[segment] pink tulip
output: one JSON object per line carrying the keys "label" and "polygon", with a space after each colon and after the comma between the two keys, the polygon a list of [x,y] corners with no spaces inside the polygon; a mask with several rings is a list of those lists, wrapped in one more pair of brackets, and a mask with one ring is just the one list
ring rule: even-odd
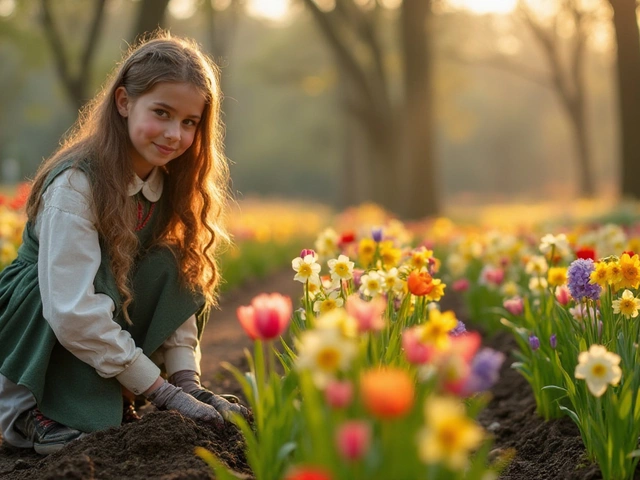
{"label": "pink tulip", "polygon": [[513,315],[517,316],[521,315],[524,311],[524,303],[522,297],[515,297],[504,300],[503,306],[507,311]]}
{"label": "pink tulip", "polygon": [[561,286],[557,286],[555,290],[555,296],[557,300],[561,305],[566,306],[572,299],[572,297],[569,288],[565,284]]}
{"label": "pink tulip", "polygon": [[367,452],[369,448],[371,437],[371,428],[369,424],[363,421],[352,420],[346,422],[339,427],[336,433],[336,442],[339,454],[344,458],[351,461],[357,460],[363,457]]}
{"label": "pink tulip", "polygon": [[469,280],[465,278],[461,278],[453,282],[452,287],[453,291],[458,292],[463,292],[469,289],[470,284]]}
{"label": "pink tulip", "polygon": [[328,405],[335,409],[343,408],[349,405],[353,397],[353,384],[349,381],[344,381],[332,380],[327,385],[324,392],[326,401]]}
{"label": "pink tulip", "polygon": [[416,327],[406,329],[402,334],[402,344],[407,360],[413,364],[424,364],[430,361],[434,353],[434,347],[426,344],[422,343],[418,337],[418,331]]}
{"label": "pink tulip", "polygon": [[373,298],[370,302],[363,300],[356,295],[352,295],[347,298],[346,309],[348,314],[354,318],[357,322],[359,332],[376,331],[383,329],[385,324],[383,316],[386,306],[386,302],[380,297]]}
{"label": "pink tulip", "polygon": [[280,336],[287,328],[291,318],[292,312],[292,303],[290,298],[277,293],[271,294],[262,294],[253,298],[250,306],[242,306],[237,309],[237,315],[242,327],[252,340],[269,340]]}

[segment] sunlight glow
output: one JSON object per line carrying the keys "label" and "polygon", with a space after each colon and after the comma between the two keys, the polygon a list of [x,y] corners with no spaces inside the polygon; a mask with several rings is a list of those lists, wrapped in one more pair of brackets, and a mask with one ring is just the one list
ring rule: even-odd
{"label": "sunlight glow", "polygon": [[290,4],[290,0],[250,0],[248,3],[248,10],[251,14],[275,21],[284,19],[288,15]]}
{"label": "sunlight glow", "polygon": [[15,0],[0,0],[0,16],[5,17],[7,17],[11,15],[14,11],[16,6],[15,4]]}
{"label": "sunlight glow", "polygon": [[518,0],[449,0],[449,4],[453,7],[468,10],[476,14],[486,14],[488,13],[503,14],[511,13],[515,8]]}

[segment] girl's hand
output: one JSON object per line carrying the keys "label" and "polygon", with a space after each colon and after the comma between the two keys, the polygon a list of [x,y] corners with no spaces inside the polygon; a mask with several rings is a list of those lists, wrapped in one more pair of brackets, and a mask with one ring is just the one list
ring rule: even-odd
{"label": "girl's hand", "polygon": [[149,393],[145,392],[147,399],[159,409],[164,409],[175,410],[185,416],[194,420],[209,422],[221,427],[224,423],[224,420],[220,412],[210,404],[204,403],[198,400],[193,396],[184,392],[181,388],[175,386],[167,382],[163,382],[157,389],[153,390]]}
{"label": "girl's hand", "polygon": [[181,388],[198,400],[215,408],[222,416],[225,420],[230,421],[233,413],[241,414],[248,422],[252,422],[253,418],[251,411],[239,403],[237,397],[228,396],[236,401],[229,401],[225,398],[210,391],[202,387],[199,376],[196,371],[186,370],[175,372],[169,379],[171,383]]}
{"label": "girl's hand", "polygon": [[239,403],[231,402],[219,395],[217,395],[206,389],[201,389],[198,391],[191,393],[196,399],[213,407],[220,413],[225,420],[230,421],[233,413],[241,414],[248,422],[252,422],[253,418],[251,411]]}

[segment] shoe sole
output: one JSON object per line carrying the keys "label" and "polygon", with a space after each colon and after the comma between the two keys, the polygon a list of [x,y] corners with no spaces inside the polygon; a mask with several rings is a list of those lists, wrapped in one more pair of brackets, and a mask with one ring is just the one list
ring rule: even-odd
{"label": "shoe sole", "polygon": [[73,440],[69,440],[65,442],[44,444],[34,443],[33,447],[36,453],[43,455],[49,455],[57,452],[62,449],[65,445],[69,444],[69,443],[82,438],[86,436],[86,433],[83,433]]}

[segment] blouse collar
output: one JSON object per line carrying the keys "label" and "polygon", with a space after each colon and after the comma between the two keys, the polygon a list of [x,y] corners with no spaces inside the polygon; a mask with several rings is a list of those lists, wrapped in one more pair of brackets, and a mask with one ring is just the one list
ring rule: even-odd
{"label": "blouse collar", "polygon": [[163,189],[163,172],[157,167],[155,166],[145,181],[141,179],[135,174],[133,181],[129,184],[128,191],[128,196],[133,196],[142,190],[142,193],[147,200],[151,202],[156,202],[160,199]]}

